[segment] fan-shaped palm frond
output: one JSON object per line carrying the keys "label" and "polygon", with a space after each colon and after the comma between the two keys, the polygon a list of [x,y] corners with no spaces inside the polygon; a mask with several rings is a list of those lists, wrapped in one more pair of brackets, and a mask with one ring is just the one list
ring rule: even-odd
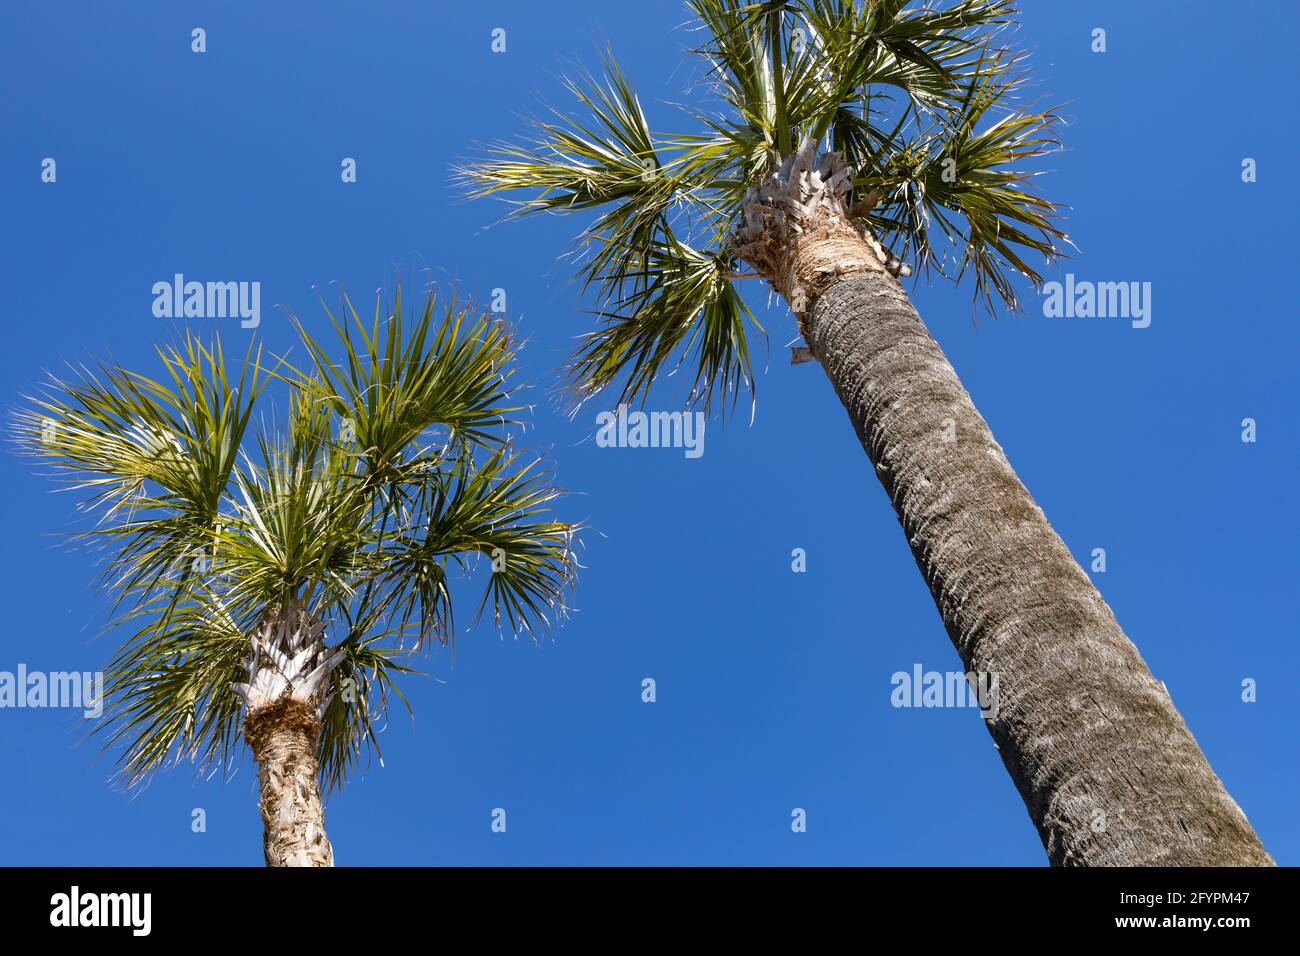
{"label": "fan-shaped palm frond", "polygon": [[[129,634],[108,666],[106,744],[120,751],[124,778],[133,785],[169,762],[185,759],[215,770],[230,764],[244,707],[236,690],[256,680],[259,653],[281,654],[276,645],[260,651],[250,637],[283,608],[303,607],[319,628],[299,640],[301,662],[284,660],[275,667],[319,705],[321,775],[336,787],[375,742],[391,692],[402,699],[395,680],[412,669],[403,658],[425,640],[449,641],[453,632],[448,570],[483,576],[483,603],[498,624],[531,633],[565,612],[563,597],[575,571],[575,526],[553,518],[549,508],[560,493],[531,460],[510,449],[506,430],[522,408],[511,395],[515,347],[507,329],[469,304],[427,298],[414,317],[404,316],[400,288],[390,309],[380,299],[368,324],[344,297],[345,319],[331,319],[339,349],[330,350],[295,319],[310,364],[301,370],[250,351],[232,384],[220,344],[205,345],[190,335],[178,349],[161,349],[166,376],[159,380],[106,365],[54,379],[13,420],[21,448],[59,473],[97,522],[77,538],[108,553],[106,584],[118,599],[110,625]],[[287,390],[288,419],[253,428],[252,410],[271,383]]]}
{"label": "fan-shaped palm frond", "polygon": [[752,388],[750,331],[757,328],[734,284],[745,275],[732,240],[748,188],[776,169],[807,139],[839,153],[855,172],[850,205],[884,242],[894,244],[919,275],[933,269],[958,281],[969,271],[978,301],[1017,308],[1016,275],[1040,282],[1028,254],[1053,257],[1061,252],[1056,205],[1028,190],[1035,160],[1056,149],[1055,114],[1024,104],[1018,54],[1005,45],[1002,30],[1017,14],[1012,0],[954,0],[945,4],[882,0],[688,0],[702,39],[695,45],[707,94],[680,109],[683,130],[652,131],[632,86],[608,53],[599,78],[586,74],[565,84],[577,107],[538,123],[525,145],[495,145],[457,171],[470,196],[518,195],[516,212],[596,213],[580,238],[580,276],[597,298],[601,326],[584,340],[569,372],[581,396],[615,384],[624,400],[643,399],[655,378],[688,362],[693,368],[689,398],[706,404],[719,395],[735,400],[738,384]]}

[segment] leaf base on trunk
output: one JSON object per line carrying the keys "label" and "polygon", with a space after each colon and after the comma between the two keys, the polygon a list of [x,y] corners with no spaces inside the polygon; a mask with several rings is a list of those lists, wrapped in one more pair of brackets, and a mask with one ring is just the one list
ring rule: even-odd
{"label": "leaf base on trunk", "polygon": [[313,706],[289,697],[284,697],[267,706],[249,713],[244,722],[245,737],[259,766],[260,809],[264,825],[264,851],[267,866],[333,867],[332,848],[326,835],[318,782],[319,766],[317,749],[321,728]]}

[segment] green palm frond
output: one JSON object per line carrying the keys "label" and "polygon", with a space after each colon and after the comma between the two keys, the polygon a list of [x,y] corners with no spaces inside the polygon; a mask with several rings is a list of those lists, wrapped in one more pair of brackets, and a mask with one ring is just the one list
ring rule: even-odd
{"label": "green palm frond", "polygon": [[[190,336],[181,348],[160,350],[166,375],[158,380],[105,365],[50,384],[12,419],[20,448],[56,471],[99,521],[77,537],[109,552],[107,584],[117,600],[109,626],[128,634],[107,668],[106,720],[96,728],[119,754],[123,779],[132,787],[173,762],[186,760],[215,772],[233,765],[244,706],[230,687],[246,677],[251,635],[270,611],[292,604],[308,608],[343,655],[333,676],[335,696],[324,712],[320,750],[322,779],[333,788],[374,749],[391,693],[405,702],[395,681],[410,670],[403,657],[430,637],[451,638],[450,574],[469,574],[476,558],[502,559],[486,578],[480,611],[489,607],[497,624],[535,636],[543,625],[563,615],[575,568],[575,527],[550,512],[561,492],[508,445],[507,426],[517,421],[520,407],[511,395],[516,346],[506,328],[470,304],[428,297],[413,316],[404,315],[399,287],[391,310],[377,304],[373,321],[364,324],[345,296],[347,322],[333,320],[338,347],[330,349],[297,324],[310,364],[303,371],[250,350],[233,385],[219,343],[206,347]],[[253,406],[272,381],[288,391],[287,419],[251,428]]]}
{"label": "green palm frond", "polygon": [[205,771],[221,772],[229,768],[238,745],[242,705],[229,688],[240,676],[249,645],[243,628],[252,624],[236,620],[212,590],[193,583],[181,586],[175,596],[158,595],[153,602],[136,605],[116,623],[136,629],[107,665],[105,721],[95,729],[105,735],[106,748],[120,749],[121,778],[129,788],[142,784],[155,770],[188,761]]}
{"label": "green palm frond", "polygon": [[66,490],[79,497],[78,508],[95,515],[96,525],[75,535],[73,540],[107,554],[103,582],[118,608],[158,604],[158,627],[166,632],[181,589],[195,576],[195,564],[220,533],[222,505],[254,405],[268,379],[260,367],[260,353],[247,352],[235,384],[228,377],[220,342],[209,348],[189,334],[179,348],[158,348],[166,376],[158,380],[103,364],[95,370],[79,366],[68,379],[50,378],[39,394],[13,416],[14,433],[22,449],[56,472]]}
{"label": "green palm frond", "polygon": [[351,321],[339,320],[325,307],[342,346],[342,362],[337,365],[323,347],[314,341],[300,321],[293,317],[313,364],[310,374],[296,373],[293,381],[305,401],[315,400],[321,407],[311,414],[332,413],[353,435],[371,476],[378,482],[393,477],[405,456],[428,454],[429,448],[421,443],[440,425],[454,441],[491,445],[502,440],[496,429],[511,423],[520,406],[511,403],[507,377],[513,352],[508,329],[485,313],[476,313],[472,306],[452,301],[439,314],[437,299],[429,297],[409,328],[403,315],[400,287],[392,308],[386,310],[378,295],[369,328],[344,294],[343,303]]}
{"label": "green palm frond", "polygon": [[565,83],[576,107],[536,126],[525,145],[498,145],[457,170],[471,196],[507,195],[519,212],[589,213],[593,218],[581,234],[578,275],[597,300],[598,330],[584,337],[570,369],[578,397],[613,386],[624,400],[642,399],[659,374],[689,361],[694,372],[689,398],[705,403],[742,385],[750,389],[750,317],[734,284],[746,275],[738,266],[731,240],[747,190],[809,138],[841,154],[856,172],[852,200],[881,238],[913,263],[917,276],[932,270],[960,282],[969,271],[977,302],[1017,309],[1016,275],[1040,282],[1030,258],[1062,254],[1057,205],[1029,190],[1036,161],[1056,150],[1056,114],[1022,104],[1021,56],[1006,45],[1006,30],[1018,16],[1013,0],[953,0],[931,3],[902,0],[687,0],[700,34],[692,49],[702,63],[701,97],[680,107],[681,130],[657,132],[649,127],[633,86],[608,52],[600,74]]}
{"label": "green palm frond", "polygon": [[[410,715],[413,711],[398,682],[400,675],[418,673],[400,661],[409,657],[409,652],[380,645],[392,635],[380,632],[364,638],[348,637],[342,642],[347,650],[334,675],[335,696],[324,716],[321,738],[322,776],[327,790],[340,789],[352,773],[371,753],[383,762],[377,733],[384,728],[391,695],[401,702]],[[361,628],[359,633],[368,633],[367,629]]]}
{"label": "green palm frond", "polygon": [[603,56],[604,81],[585,69],[561,81],[566,92],[585,107],[586,119],[552,108],[553,120],[535,122],[533,142],[523,146],[501,144],[490,148],[487,164],[461,169],[475,196],[488,196],[502,190],[504,181],[523,179],[539,194],[517,203],[517,214],[551,210],[561,211],[587,209],[624,199],[653,200],[661,190],[655,174],[660,170],[654,141],[641,104],[610,54]]}
{"label": "green palm frond", "polygon": [[981,53],[991,44],[997,29],[1013,22],[1017,12],[1012,0],[959,0],[942,7],[896,0],[858,4],[829,0],[808,0],[798,4],[799,11],[823,50],[827,80],[835,85],[838,103],[853,99],[854,91],[873,84],[894,89],[921,109],[948,113],[965,80],[980,70]]}
{"label": "green palm frond", "polygon": [[653,246],[632,291],[603,311],[601,328],[585,337],[570,372],[585,396],[622,380],[619,401],[642,398],[661,371],[674,369],[690,358],[696,372],[687,397],[706,406],[717,396],[734,404],[743,386],[752,387],[753,376],[746,327],[747,322],[762,331],[731,280],[737,260],[693,249],[666,230],[664,238]]}
{"label": "green palm frond", "polygon": [[578,275],[604,297],[619,296],[672,217],[675,206],[691,198],[681,191],[679,178],[660,153],[640,103],[612,56],[605,56],[603,81],[584,71],[562,82],[566,91],[582,108],[585,118],[553,110],[554,120],[535,123],[533,140],[521,146],[501,145],[488,148],[486,161],[458,169],[459,178],[472,197],[480,198],[523,187],[533,195],[515,204],[515,215],[543,212],[569,213],[599,208],[604,211],[583,234]]}
{"label": "green palm frond", "polygon": [[992,310],[995,297],[1015,310],[1018,300],[1009,272],[1019,273],[1039,285],[1042,276],[1023,258],[1028,249],[1050,257],[1060,254],[1065,235],[1054,221],[1056,205],[1025,188],[1032,177],[1028,162],[1060,148],[1053,129],[1058,120],[1054,112],[1020,113],[1002,107],[1023,79],[998,64],[971,76],[964,96],[942,129],[933,129],[854,181],[862,193],[876,192],[884,198],[869,221],[879,237],[900,245],[902,254],[922,270],[938,265],[939,252],[930,238],[931,223],[937,223],[945,241],[960,259],[956,279],[969,268],[974,274],[976,292]]}

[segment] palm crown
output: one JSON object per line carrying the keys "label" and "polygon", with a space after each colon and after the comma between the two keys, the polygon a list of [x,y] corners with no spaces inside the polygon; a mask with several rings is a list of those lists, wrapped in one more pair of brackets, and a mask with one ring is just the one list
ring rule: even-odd
{"label": "palm crown", "polygon": [[[330,317],[343,348],[338,363],[297,323],[309,359],[300,370],[250,350],[233,382],[221,347],[188,336],[180,348],[159,349],[167,374],[162,380],[104,365],[55,380],[16,417],[16,435],[27,451],[58,468],[100,520],[78,538],[107,549],[106,581],[117,597],[112,624],[131,631],[108,668],[107,743],[122,745],[123,775],[133,785],[172,759],[188,758],[209,769],[226,767],[249,694],[276,693],[288,682],[318,709],[322,779],[335,787],[375,741],[376,729],[410,650],[454,634],[448,565],[468,570],[478,557],[492,565],[481,602],[501,625],[529,631],[565,610],[562,598],[574,568],[574,526],[553,519],[548,505],[559,494],[533,460],[523,460],[504,434],[521,409],[511,398],[515,346],[505,328],[467,306],[429,298],[411,322],[403,318],[400,287],[390,311],[379,301],[367,327],[345,296],[343,321]],[[279,430],[252,428],[254,406],[272,381],[288,384],[288,419]],[[250,635],[297,607],[309,613],[312,627],[281,645],[250,643]]]}
{"label": "palm crown", "polygon": [[1054,223],[1055,204],[1028,191],[1027,162],[1055,148],[1055,113],[1018,109],[1020,55],[998,42],[1017,11],[1009,0],[958,0],[940,8],[897,0],[688,0],[704,38],[696,49],[712,98],[679,108],[693,129],[677,133],[652,132],[636,95],[611,55],[604,56],[602,76],[585,73],[564,82],[582,109],[535,123],[535,136],[522,145],[496,145],[458,171],[473,196],[523,190],[517,213],[601,211],[583,234],[579,276],[597,295],[602,323],[582,343],[569,370],[580,398],[614,384],[623,400],[642,399],[659,372],[684,364],[695,373],[689,397],[708,405],[715,396],[734,401],[742,386],[753,388],[749,335],[758,326],[736,286],[746,274],[735,237],[749,189],[806,143],[835,152],[854,171],[850,203],[856,216],[921,274],[932,270],[957,280],[970,271],[978,298],[991,309],[998,300],[1016,309],[1014,272],[1041,281],[1025,254],[1057,255],[1063,235]]}

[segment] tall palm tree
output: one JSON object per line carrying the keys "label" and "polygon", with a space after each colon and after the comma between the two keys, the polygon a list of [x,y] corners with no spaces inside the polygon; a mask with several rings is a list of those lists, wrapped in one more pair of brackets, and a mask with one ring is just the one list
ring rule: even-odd
{"label": "tall palm tree", "polygon": [[[296,321],[308,359],[300,370],[249,350],[233,383],[219,341],[209,346],[189,334],[181,347],[159,348],[166,374],[158,380],[108,365],[75,369],[69,380],[55,379],[14,418],[20,445],[64,475],[99,521],[79,539],[108,550],[105,581],[116,597],[112,623],[131,633],[107,667],[105,742],[120,750],[125,782],[136,785],[166,764],[187,760],[219,773],[234,765],[240,728],[258,766],[265,860],[269,866],[331,866],[334,854],[325,832],[321,793],[340,785],[373,747],[392,691],[406,703],[394,679],[410,670],[403,657],[419,647],[452,640],[451,571],[479,569],[488,576],[478,613],[489,607],[497,624],[529,632],[560,613],[574,567],[574,525],[554,520],[548,506],[559,493],[504,434],[521,409],[511,398],[515,346],[507,330],[469,306],[428,298],[411,322],[403,318],[400,287],[390,311],[377,304],[368,327],[346,298],[342,322],[329,315],[342,347],[335,359]],[[273,381],[287,390],[287,417],[276,429],[252,427],[254,407]]]}
{"label": "tall palm tree", "polygon": [[491,146],[459,170],[471,195],[520,194],[515,213],[597,211],[583,234],[577,274],[599,299],[599,325],[583,340],[570,369],[579,400],[611,386],[621,401],[642,401],[659,374],[683,362],[694,373],[688,401],[733,407],[742,388],[753,389],[749,339],[757,325],[738,288],[739,280],[756,277],[785,299],[805,344],[793,357],[817,360],[830,379],[890,500],[966,670],[998,677],[998,705],[986,723],[1054,865],[1269,864],[1272,860],[1210,767],[1179,712],[1022,483],[901,285],[899,274],[970,275],[977,301],[1016,308],[1015,274],[1042,281],[1025,258],[1057,256],[1063,241],[1054,203],[1028,190],[1034,160],[1056,147],[1054,113],[1022,106],[1022,55],[1004,43],[1017,12],[1009,0],[910,3],[905,0],[689,0],[698,27],[699,101],[682,107],[683,131],[652,132],[637,97],[610,54],[599,77],[586,72],[565,82],[577,111],[557,110],[521,142]]}

